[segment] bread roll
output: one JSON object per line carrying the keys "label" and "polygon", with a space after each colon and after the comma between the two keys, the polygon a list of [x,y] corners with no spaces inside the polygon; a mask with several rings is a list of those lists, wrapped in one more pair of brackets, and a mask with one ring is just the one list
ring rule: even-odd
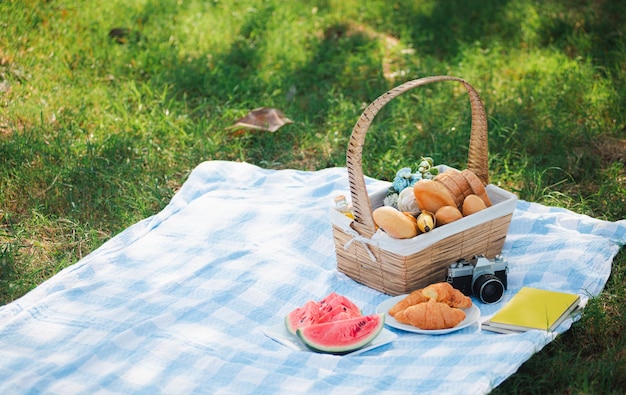
{"label": "bread roll", "polygon": [[412,221],[409,215],[407,215],[391,206],[381,206],[373,211],[373,219],[377,226],[390,236],[394,238],[402,239],[415,237],[418,234],[414,217]]}
{"label": "bread roll", "polygon": [[455,202],[451,196],[447,188],[442,184],[433,180],[427,179],[422,179],[414,185],[413,190],[418,207],[423,211],[430,211],[428,212],[436,213],[438,209],[444,206],[456,206]]}
{"label": "bread roll", "polygon": [[462,212],[463,216],[467,216],[473,214],[482,210],[486,208],[486,205],[483,199],[476,195],[470,194],[464,199],[462,207]]}
{"label": "bread roll", "polygon": [[455,221],[462,218],[463,215],[459,209],[455,207],[451,206],[442,206],[435,214],[436,222],[438,226],[447,224]]}

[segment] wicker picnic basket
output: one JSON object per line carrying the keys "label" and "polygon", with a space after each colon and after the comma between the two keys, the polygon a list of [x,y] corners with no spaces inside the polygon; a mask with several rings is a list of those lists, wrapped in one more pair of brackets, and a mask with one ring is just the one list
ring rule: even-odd
{"label": "wicker picnic basket", "polygon": [[[435,282],[445,281],[448,266],[460,259],[467,259],[481,254],[491,258],[501,253],[517,199],[515,195],[489,183],[488,167],[487,120],[483,105],[478,94],[472,86],[462,79],[450,76],[433,76],[410,81],[400,85],[380,96],[364,110],[353,129],[347,151],[347,164],[351,201],[353,208],[354,220],[331,208],[331,217],[338,270],[358,282],[390,295],[405,294]],[[377,229],[373,219],[373,209],[382,205],[387,189],[368,194],[362,167],[362,155],[365,136],[376,114],[392,99],[416,87],[439,81],[456,81],[462,83],[469,94],[472,117],[467,168],[476,174],[483,183],[493,205],[479,212],[410,239],[394,239]]]}

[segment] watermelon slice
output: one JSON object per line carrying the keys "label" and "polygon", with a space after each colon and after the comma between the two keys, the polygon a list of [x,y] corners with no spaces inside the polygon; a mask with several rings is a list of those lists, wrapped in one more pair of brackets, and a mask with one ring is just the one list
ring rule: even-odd
{"label": "watermelon slice", "polygon": [[320,310],[320,315],[324,315],[334,310],[339,309],[346,311],[356,316],[361,316],[361,310],[353,302],[343,295],[339,295],[333,292],[325,298],[319,302]]}
{"label": "watermelon slice", "polygon": [[336,294],[338,293],[332,292],[331,293],[318,302],[322,306],[329,304],[331,304],[332,301],[340,295]]}
{"label": "watermelon slice", "polygon": [[383,328],[384,324],[384,314],[373,314],[365,316],[354,317],[346,319],[322,323],[313,324],[297,329],[296,334],[309,349],[318,352],[336,354],[340,355],[349,353],[359,349],[369,344],[376,338]]}
{"label": "watermelon slice", "polygon": [[309,301],[302,306],[295,309],[285,317],[286,328],[291,334],[296,335],[296,329],[307,326],[318,322],[320,315],[320,306],[318,302],[313,301]]}
{"label": "watermelon slice", "polygon": [[338,303],[331,305],[329,305],[320,309],[320,316],[317,323],[321,323],[325,322],[334,321],[338,319],[342,319],[354,317],[358,317],[362,316],[361,311],[357,309],[356,310],[351,306],[347,306],[343,303]]}
{"label": "watermelon slice", "polygon": [[[357,317],[350,312],[342,310],[340,308],[336,308],[330,312],[323,315],[319,318],[317,324],[322,323],[342,320]],[[362,315],[357,315],[360,316]]]}
{"label": "watermelon slice", "polygon": [[291,334],[296,335],[296,329],[316,323],[332,321],[338,319],[343,319],[362,315],[360,309],[351,301],[346,297],[331,291],[331,293],[318,302],[313,301],[309,301],[302,306],[294,310],[285,317],[285,324],[287,329]]}

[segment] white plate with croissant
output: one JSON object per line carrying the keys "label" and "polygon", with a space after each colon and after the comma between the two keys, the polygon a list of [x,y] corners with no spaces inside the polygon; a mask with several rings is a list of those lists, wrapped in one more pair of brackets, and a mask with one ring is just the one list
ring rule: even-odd
{"label": "white plate with croissant", "polygon": [[472,303],[471,299],[452,287],[448,282],[432,284],[408,294],[393,297],[381,303],[376,309],[376,313],[385,313],[385,323],[394,328],[415,333],[437,335],[450,333],[469,326],[476,322],[481,314],[479,308]]}

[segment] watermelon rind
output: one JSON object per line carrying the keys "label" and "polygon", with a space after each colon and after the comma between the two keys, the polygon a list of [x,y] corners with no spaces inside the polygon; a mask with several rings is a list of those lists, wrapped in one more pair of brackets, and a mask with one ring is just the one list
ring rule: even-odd
{"label": "watermelon rind", "polygon": [[311,325],[297,329],[296,333],[298,337],[306,347],[316,352],[341,355],[350,353],[366,346],[372,342],[380,333],[384,326],[384,313],[380,313],[334,321]]}

